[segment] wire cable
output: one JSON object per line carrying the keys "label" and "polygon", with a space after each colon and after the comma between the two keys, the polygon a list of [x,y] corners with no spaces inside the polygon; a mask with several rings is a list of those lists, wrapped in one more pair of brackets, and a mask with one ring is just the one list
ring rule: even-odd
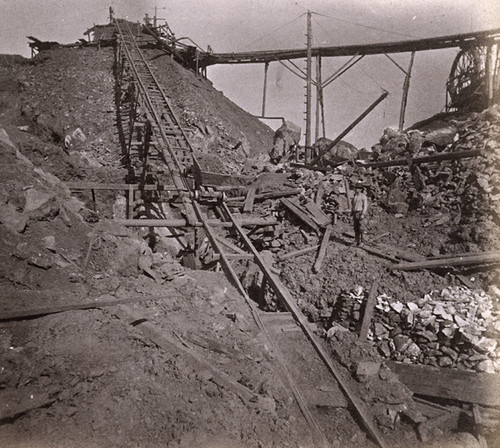
{"label": "wire cable", "polygon": [[323,17],[330,18],[330,19],[346,23],[364,28],[378,31],[390,34],[398,35],[408,37],[416,38],[420,36],[418,36],[402,33],[386,30],[379,28],[347,20],[319,13],[313,12],[312,14]]}
{"label": "wire cable", "polygon": [[287,22],[273,30],[261,36],[245,45],[243,48],[248,48],[255,43],[267,37],[298,20],[305,15],[305,13]]}

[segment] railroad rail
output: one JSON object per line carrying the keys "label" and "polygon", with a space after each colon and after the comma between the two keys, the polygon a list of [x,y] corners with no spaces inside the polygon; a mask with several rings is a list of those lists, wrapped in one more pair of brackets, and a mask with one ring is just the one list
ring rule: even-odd
{"label": "railroad rail", "polygon": [[[243,226],[274,225],[273,220],[253,217],[248,214],[235,218],[225,201],[225,195],[215,191],[213,195],[217,202],[210,210],[219,216],[217,220],[207,217],[207,206],[202,206],[202,198],[207,195],[203,185],[193,184],[188,177],[189,169],[197,163],[189,140],[174,112],[162,87],[155,76],[140,46],[141,37],[133,34],[125,21],[115,21],[118,33],[118,50],[116,54],[120,68],[117,74],[120,83],[127,83],[129,127],[129,155],[132,163],[137,162],[141,165],[142,171],[140,178],[142,182],[147,182],[153,174],[162,173],[161,163],[167,167],[171,180],[162,175],[163,185],[172,185],[170,192],[181,198],[185,219],[129,219],[120,221],[123,225],[146,227],[182,227],[188,229],[203,228],[217,258],[229,280],[241,294],[250,308],[256,323],[266,337],[275,355],[275,367],[295,398],[297,404],[309,426],[316,446],[327,447],[329,443],[320,423],[321,417],[291,371],[293,366],[280,349],[269,323],[269,314],[287,318],[301,330],[303,344],[308,344],[311,355],[315,358],[324,380],[338,388],[342,399],[347,400],[376,444],[382,448],[386,446],[365,406],[351,390],[338,372],[325,348],[311,329],[307,320],[295,303],[291,295],[256,249]],[[233,264],[242,261],[252,260],[260,268],[263,278],[263,288],[267,286],[288,313],[266,313],[266,319],[243,286]],[[223,237],[218,231],[235,239],[246,251],[231,243],[221,244]],[[128,190],[126,185],[119,185],[131,193],[148,191],[130,183]],[[155,150],[156,157],[154,167],[149,153],[152,146]],[[95,185],[82,185],[74,184],[74,188],[95,188]],[[316,384],[317,380],[315,376],[309,379],[309,384]],[[228,252],[227,247],[231,247],[233,253]],[[133,213],[129,213],[129,218],[133,218]]]}
{"label": "railroad rail", "polygon": [[[181,190],[187,190],[191,189],[184,174],[194,165],[194,158],[193,149],[162,87],[158,81],[139,46],[138,42],[127,22],[115,20],[115,25],[118,32],[120,46],[124,54],[123,62],[127,63],[133,77],[133,83],[128,87],[133,94],[136,85],[138,92],[137,100],[140,111],[146,114],[146,121],[136,120],[141,115],[137,113],[132,114],[133,126],[145,127],[145,130],[139,132],[141,139],[136,141],[129,139],[130,152],[135,151],[141,155],[144,171],[147,171],[149,147],[153,146],[157,149],[157,153],[169,169],[174,185]],[[158,140],[156,142],[151,140],[151,135],[155,135]]]}

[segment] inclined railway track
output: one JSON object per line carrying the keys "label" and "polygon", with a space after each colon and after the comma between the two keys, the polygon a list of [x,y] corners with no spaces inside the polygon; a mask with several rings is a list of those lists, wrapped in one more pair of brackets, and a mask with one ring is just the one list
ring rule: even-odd
{"label": "inclined railway track", "polygon": [[[216,209],[224,228],[247,250],[242,250],[235,245],[221,244],[221,236],[217,233],[221,226],[216,226],[206,215],[206,208],[202,208],[199,199],[206,193],[200,185],[193,186],[187,176],[188,171],[196,162],[191,145],[176,116],[162,87],[159,83],[139,46],[138,41],[125,21],[115,21],[118,34],[118,41],[138,89],[138,100],[140,113],[145,113],[150,124],[151,139],[161,162],[166,165],[171,176],[178,195],[182,198],[187,225],[197,226],[202,225],[214,251],[218,256],[218,260],[228,278],[242,295],[250,308],[256,323],[268,340],[275,354],[276,368],[280,376],[288,386],[308,425],[315,441],[315,446],[324,447],[330,446],[325,433],[321,428],[325,424],[311,400],[309,391],[304,390],[304,384],[316,384],[320,378],[338,388],[342,399],[346,399],[375,443],[382,448],[386,446],[371,418],[360,399],[350,390],[349,386],[338,372],[325,348],[311,329],[305,317],[286,288],[267,265],[240,224],[241,220],[236,220],[225,203],[223,195],[218,194],[219,201]],[[256,303],[251,299],[240,281],[232,262],[253,259],[263,273],[264,281],[288,313],[263,313],[257,309]],[[301,382],[292,360],[288,359],[280,349],[279,336],[273,329],[272,322],[289,320],[288,325],[294,325],[301,330],[301,344],[309,347],[309,355],[317,360],[317,365],[314,375]],[[146,219],[145,226],[163,225]],[[143,164],[148,165],[147,151],[143,151]],[[227,246],[236,249],[237,253],[228,253]]]}
{"label": "inclined railway track", "polygon": [[185,173],[194,165],[194,158],[193,149],[173,110],[165,93],[153,72],[127,22],[114,21],[118,31],[119,42],[125,53],[127,61],[135,79],[138,90],[139,102],[146,114],[152,128],[152,133],[158,139],[153,144],[167,166],[172,177],[175,186],[180,190],[190,190]]}

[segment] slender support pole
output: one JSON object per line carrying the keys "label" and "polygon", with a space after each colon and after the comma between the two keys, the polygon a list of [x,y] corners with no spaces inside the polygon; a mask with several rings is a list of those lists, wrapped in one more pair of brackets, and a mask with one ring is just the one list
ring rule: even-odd
{"label": "slender support pole", "polygon": [[320,120],[321,116],[320,112],[321,104],[321,88],[322,90],[321,83],[321,56],[317,56],[316,75],[316,111],[315,120],[316,118],[315,125],[315,140],[317,141],[320,135]]}
{"label": "slender support pole", "polygon": [[384,91],[380,97],[373,103],[352,123],[337,137],[335,138],[329,146],[322,151],[320,153],[316,158],[311,161],[310,165],[314,165],[340,141],[344,137],[363,119],[382,101],[388,96],[388,92]]}
{"label": "slender support pole", "polygon": [[262,112],[261,117],[265,117],[266,96],[267,92],[267,82],[268,72],[269,62],[265,62],[264,73],[263,95],[262,104]]}
{"label": "slender support pole", "polygon": [[306,81],[306,116],[305,145],[305,162],[307,165],[310,159],[311,149],[311,97],[312,75],[312,32],[311,13],[309,10],[307,13],[307,49],[306,72],[307,76]]}
{"label": "slender support pole", "polygon": [[486,53],[486,62],[485,66],[486,76],[486,99],[487,97],[486,107],[490,107],[493,103],[495,87],[495,82],[494,80],[496,56],[496,49],[493,42],[488,42]]}
{"label": "slender support pole", "polygon": [[407,101],[408,94],[409,90],[411,74],[413,64],[414,60],[415,52],[414,50],[411,54],[409,66],[406,75],[403,88],[403,94],[402,98],[400,114],[399,123],[399,132],[403,131]]}

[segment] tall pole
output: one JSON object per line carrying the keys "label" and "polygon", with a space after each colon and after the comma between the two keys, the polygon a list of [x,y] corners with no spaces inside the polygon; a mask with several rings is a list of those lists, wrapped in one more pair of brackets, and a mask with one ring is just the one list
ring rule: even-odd
{"label": "tall pole", "polygon": [[319,137],[320,129],[320,120],[321,90],[321,56],[317,56],[316,73],[316,101],[315,124],[315,141],[317,141]]}
{"label": "tall pole", "polygon": [[405,118],[405,114],[410,83],[411,73],[414,60],[415,52],[414,50],[411,54],[409,66],[407,70],[403,87],[403,94],[401,104],[400,114],[399,121],[399,132],[403,132]]}
{"label": "tall pole", "polygon": [[311,13],[309,10],[307,13],[307,49],[306,78],[306,120],[305,143],[305,162],[307,165],[310,159],[311,151],[311,97],[312,75],[312,32]]}
{"label": "tall pole", "polygon": [[153,26],[155,30],[157,26],[157,6],[155,6],[155,12],[153,22]]}
{"label": "tall pole", "polygon": [[490,107],[493,103],[494,94],[495,90],[495,68],[497,56],[496,51],[497,49],[493,41],[488,41],[486,48],[486,59],[485,63],[486,81],[486,107]]}
{"label": "tall pole", "polygon": [[262,110],[262,117],[265,117],[266,96],[267,92],[267,82],[268,72],[269,62],[265,62],[264,73],[264,80],[263,91]]}

